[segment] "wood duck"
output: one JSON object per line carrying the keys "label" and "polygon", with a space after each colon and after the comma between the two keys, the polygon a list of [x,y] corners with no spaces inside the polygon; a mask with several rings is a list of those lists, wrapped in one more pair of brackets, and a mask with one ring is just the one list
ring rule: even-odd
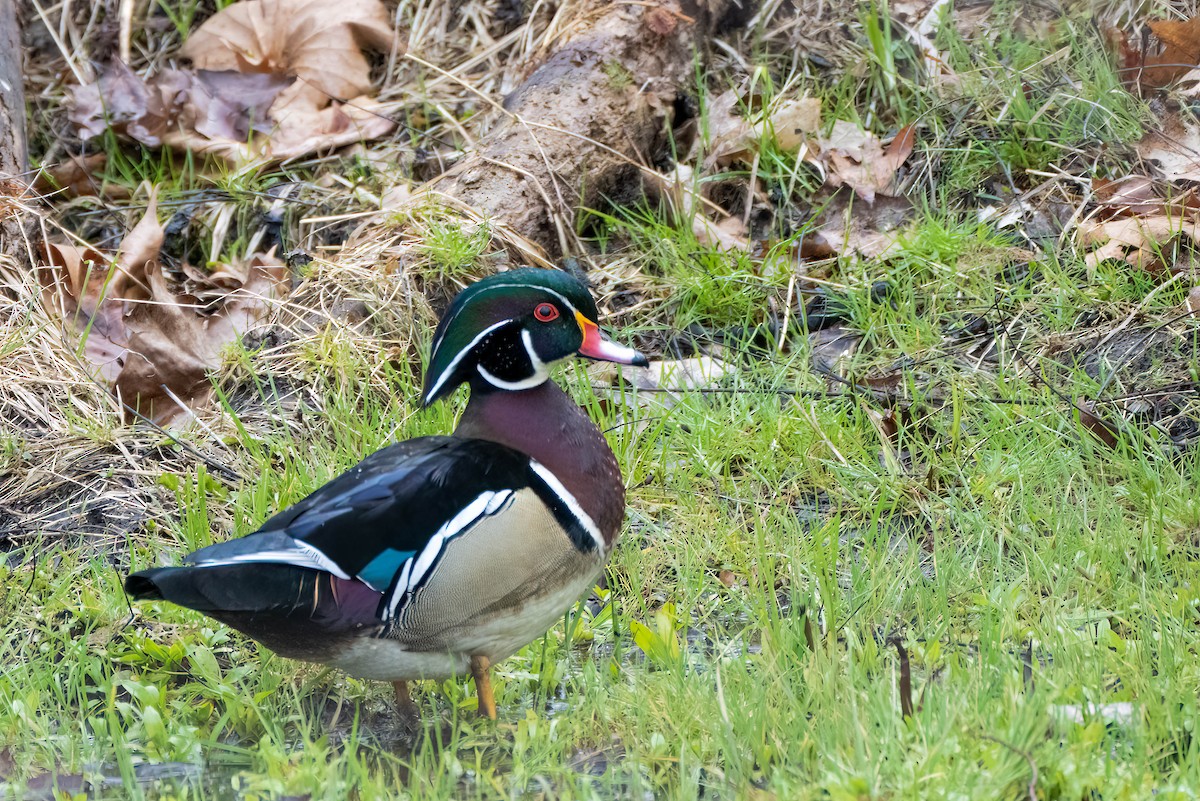
{"label": "wood duck", "polygon": [[472,394],[453,435],[421,437],[385,447],[243,537],[199,549],[183,559],[184,566],[149,569],[129,574],[124,588],[136,600],[165,600],[199,611],[242,632],[283,656],[334,666],[358,677],[393,682],[398,704],[407,715],[415,715],[407,681],[471,673],[475,679],[480,714],[496,718],[488,669],[542,634],[596,581],[619,533],[624,514],[624,484],[614,455],[595,423],[550,379],[549,365],[573,354],[623,364],[646,365],[644,355],[608,340],[597,327],[598,307],[583,284],[564,271],[524,268],[487,277],[461,292],[448,308],[435,333],[421,401],[428,407],[466,381]]}

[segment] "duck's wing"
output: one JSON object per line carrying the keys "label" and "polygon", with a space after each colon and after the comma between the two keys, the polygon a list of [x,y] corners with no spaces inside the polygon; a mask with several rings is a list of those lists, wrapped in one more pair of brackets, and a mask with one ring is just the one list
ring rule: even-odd
{"label": "duck's wing", "polygon": [[203,567],[244,562],[288,564],[325,571],[343,579],[356,578],[380,593],[391,585],[408,560],[424,551],[436,537],[451,537],[485,517],[497,513],[511,493],[530,485],[530,457],[510,448],[489,441],[448,437],[426,437],[398,443],[382,449],[295,504],[272,517],[254,534],[201,549],[186,557],[185,564]]}
{"label": "duck's wing", "polygon": [[[489,441],[445,437],[428,437],[402,442],[383,449],[267,521],[256,533],[200,549],[185,557],[183,567],[150,569],[130,575],[125,588],[136,599],[165,599],[212,615],[262,640],[262,625],[283,625],[283,619],[331,631],[379,624],[386,609],[382,602],[387,589],[409,584],[414,568],[424,567],[450,539],[505,509],[512,496],[538,478],[528,455]],[[247,615],[254,618],[254,626],[246,626]]]}

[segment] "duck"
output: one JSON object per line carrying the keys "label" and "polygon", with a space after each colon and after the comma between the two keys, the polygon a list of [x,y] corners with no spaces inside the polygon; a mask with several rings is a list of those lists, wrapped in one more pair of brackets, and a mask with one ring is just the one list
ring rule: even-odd
{"label": "duck", "polygon": [[418,716],[408,682],[470,675],[475,682],[479,714],[495,720],[497,713],[489,670],[549,630],[597,581],[620,533],[625,513],[625,484],[615,455],[601,430],[551,377],[551,365],[574,355],[625,365],[647,366],[646,356],[602,334],[596,302],[581,280],[562,270],[526,267],[487,276],[463,289],[448,306],[434,333],[420,401],[427,408],[467,383],[470,397],[452,434],[414,438],[388,445],[264,522],[256,532],[192,551],[179,565],[132,571],[123,586],[134,601],[165,601],[203,613],[285,657],[334,667],[358,678],[392,682],[398,709],[410,719]]}

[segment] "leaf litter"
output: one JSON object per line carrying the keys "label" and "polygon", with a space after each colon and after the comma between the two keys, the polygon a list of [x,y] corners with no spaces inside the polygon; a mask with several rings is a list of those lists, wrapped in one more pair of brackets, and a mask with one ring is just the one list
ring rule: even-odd
{"label": "leaf litter", "polygon": [[[756,113],[742,114],[755,100],[732,88],[712,99],[707,108],[707,143],[696,141],[686,161],[703,163],[698,170],[682,163],[650,180],[651,187],[665,196],[673,213],[688,220],[699,243],[721,250],[749,251],[752,245],[746,223],[710,201],[712,183],[700,179],[739,165],[751,165],[769,143],[780,150],[791,153],[819,174],[822,184],[831,191],[825,198],[817,228],[802,246],[801,258],[823,258],[843,253],[856,253],[868,259],[882,256],[897,244],[896,230],[910,217],[911,203],[902,199],[897,175],[912,154],[916,141],[916,126],[901,128],[886,146],[875,134],[854,122],[835,119],[827,135],[822,135],[821,100],[807,96],[781,100]],[[863,203],[852,212],[847,198],[835,190],[847,186]],[[887,199],[879,215],[872,210],[879,198]]]}
{"label": "leaf litter", "polygon": [[84,139],[94,138],[108,129],[149,146],[167,145],[176,149],[214,155],[232,162],[284,160],[383,136],[395,129],[395,122],[379,111],[383,107],[371,94],[370,66],[363,48],[388,52],[398,47],[384,6],[377,0],[348,0],[332,6],[324,0],[245,0],[232,4],[208,19],[189,37],[180,54],[192,61],[193,70],[167,69],[146,81],[118,60],[110,63],[96,82],[73,89],[70,118]]}
{"label": "leaf litter", "polygon": [[204,401],[210,391],[209,372],[221,366],[224,349],[266,316],[270,302],[286,294],[290,276],[286,265],[271,252],[254,254],[237,263],[221,264],[209,275],[187,265],[184,269],[194,285],[191,294],[181,292],[168,281],[160,256],[165,233],[157,218],[157,192],[153,192],[143,217],[126,236],[113,257],[83,245],[45,242],[45,263],[39,271],[45,304],[73,323],[82,340],[81,354],[94,372],[128,407],[160,424],[174,422],[189,414],[192,406]]}

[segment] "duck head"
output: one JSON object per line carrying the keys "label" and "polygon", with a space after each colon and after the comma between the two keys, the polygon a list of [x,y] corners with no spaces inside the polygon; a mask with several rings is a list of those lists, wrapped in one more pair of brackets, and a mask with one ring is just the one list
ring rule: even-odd
{"label": "duck head", "polygon": [[647,358],[633,349],[610,341],[597,326],[598,309],[588,289],[577,279],[564,271],[535,268],[523,268],[489,276],[463,290],[450,305],[436,329],[422,397],[426,407],[467,381],[474,388],[514,391],[535,388],[549,379],[549,365],[574,354],[614,363],[646,366]]}

